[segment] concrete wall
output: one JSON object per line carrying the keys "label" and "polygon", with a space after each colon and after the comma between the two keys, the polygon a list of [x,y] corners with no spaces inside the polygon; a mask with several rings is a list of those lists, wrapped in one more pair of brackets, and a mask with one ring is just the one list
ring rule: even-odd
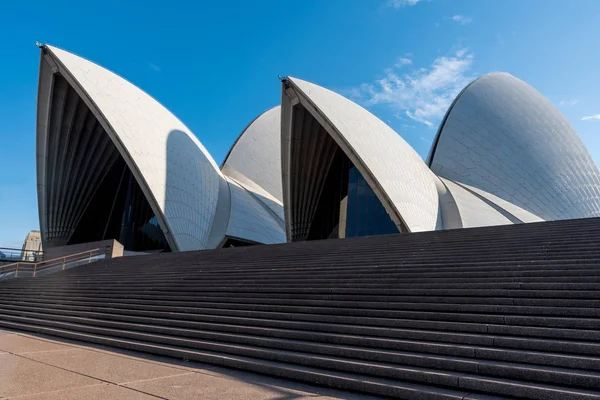
{"label": "concrete wall", "polygon": [[45,250],[43,256],[44,261],[62,257],[99,248],[104,248],[105,250],[106,258],[114,258],[123,256],[123,245],[114,239],[108,240],[100,241],[64,246],[56,247]]}
{"label": "concrete wall", "polygon": [[22,261],[36,261],[36,256],[37,252],[42,252],[42,244],[41,235],[39,230],[32,230],[26,237],[24,242],[23,247]]}

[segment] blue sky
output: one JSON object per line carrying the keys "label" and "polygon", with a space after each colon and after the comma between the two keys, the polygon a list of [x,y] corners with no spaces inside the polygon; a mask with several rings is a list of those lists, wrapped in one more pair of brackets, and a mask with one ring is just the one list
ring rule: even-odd
{"label": "blue sky", "polygon": [[38,227],[35,165],[35,114],[39,52],[33,42],[38,41],[66,49],[107,67],[145,90],[178,116],[198,137],[219,164],[238,134],[256,115],[280,102],[280,84],[276,75],[289,75],[312,81],[353,98],[389,124],[424,157],[447,106],[457,92],[474,77],[493,71],[506,71],[528,82],[554,103],[575,127],[598,165],[600,159],[600,1],[506,0],[409,0],[187,1],[32,1],[3,2],[0,12],[0,35],[3,39],[0,72],[0,246],[20,246],[27,232]]}

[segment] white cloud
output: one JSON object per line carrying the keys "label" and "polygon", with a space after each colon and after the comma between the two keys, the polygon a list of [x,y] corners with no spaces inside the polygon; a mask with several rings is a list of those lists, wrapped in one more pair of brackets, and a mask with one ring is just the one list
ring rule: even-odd
{"label": "white cloud", "polygon": [[600,114],[594,114],[596,115],[586,116],[582,117],[581,119],[582,121],[587,120],[600,120]]}
{"label": "white cloud", "polygon": [[351,91],[359,96],[353,96],[366,105],[384,104],[389,106],[395,112],[431,127],[442,118],[451,103],[458,94],[473,78],[469,72],[473,62],[473,54],[466,49],[461,49],[448,56],[440,56],[435,59],[429,68],[421,68],[406,74],[400,74],[394,69],[385,70],[385,77],[372,83],[366,83],[361,85],[358,91]]}
{"label": "white cloud", "polygon": [[405,66],[410,65],[413,63],[411,59],[407,57],[399,57],[396,62],[395,66],[400,68],[401,67]]}
{"label": "white cloud", "polygon": [[452,20],[462,25],[465,25],[470,23],[471,21],[472,23],[472,18],[462,15],[455,15],[451,17]]}
{"label": "white cloud", "polygon": [[413,6],[420,2],[422,0],[388,0],[387,4],[391,7],[398,9],[404,7],[408,7]]}
{"label": "white cloud", "polygon": [[578,104],[579,102],[579,100],[575,98],[567,100],[561,100],[559,103],[560,106],[565,107],[572,107]]}

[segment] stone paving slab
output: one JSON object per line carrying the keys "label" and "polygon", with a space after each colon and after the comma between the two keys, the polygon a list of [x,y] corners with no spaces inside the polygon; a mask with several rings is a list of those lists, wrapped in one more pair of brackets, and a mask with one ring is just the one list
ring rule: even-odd
{"label": "stone paving slab", "polygon": [[90,400],[119,400],[123,399],[132,400],[156,400],[157,397],[149,395],[130,389],[106,383],[95,384],[95,385],[79,387],[78,388],[39,393],[33,395],[16,397],[11,399],[20,400],[79,400],[83,399]]}
{"label": "stone paving slab", "polygon": [[303,400],[317,398],[321,400],[340,398],[338,397],[323,396],[317,393],[309,393],[304,391],[278,386],[272,383],[260,382],[250,382],[242,380],[228,379],[197,373],[190,372],[187,374],[132,383],[124,385],[164,398],[187,400],[197,399],[210,400],[232,399],[249,400],[260,400],[291,399]]}
{"label": "stone paving slab", "polygon": [[87,386],[100,383],[98,380],[58,368],[50,366],[12,354],[0,354],[0,398],[28,395],[45,392],[78,387]]}
{"label": "stone paving slab", "polygon": [[0,330],[0,399],[38,400],[121,399],[193,399],[214,400],[241,399],[274,400],[318,400],[341,399],[363,400],[376,398],[352,393],[323,388],[247,372],[130,351],[86,344],[72,340],[56,339],[43,335],[26,334],[15,331]]}
{"label": "stone paving slab", "polygon": [[33,338],[26,336],[12,333],[7,335],[0,336],[0,351],[16,354],[20,354],[58,350],[70,350],[72,347],[55,342]]}
{"label": "stone paving slab", "polygon": [[78,348],[70,348],[66,351],[38,352],[27,355],[33,359],[45,363],[106,381],[119,384],[137,381],[177,375],[188,372],[181,369],[172,368],[141,359],[136,360],[122,356]]}

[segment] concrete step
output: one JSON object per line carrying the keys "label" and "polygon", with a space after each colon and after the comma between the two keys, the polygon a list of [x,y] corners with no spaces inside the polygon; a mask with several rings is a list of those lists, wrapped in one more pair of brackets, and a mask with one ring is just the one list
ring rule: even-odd
{"label": "concrete step", "polygon": [[[468,274],[450,274],[446,277],[431,278],[427,277],[408,278],[399,274],[387,274],[383,273],[376,277],[368,275],[364,276],[355,274],[353,278],[341,276],[337,279],[315,276],[309,279],[300,277],[284,277],[279,280],[275,277],[262,281],[258,279],[234,278],[209,279],[197,278],[190,276],[182,283],[182,278],[174,279],[167,278],[163,281],[145,280],[130,282],[123,280],[118,284],[111,286],[111,290],[118,290],[124,287],[134,290],[173,290],[173,284],[177,284],[179,288],[190,291],[194,288],[240,286],[255,288],[283,286],[292,288],[297,287],[349,287],[380,288],[384,289],[389,288],[428,288],[435,289],[441,287],[450,288],[503,288],[544,289],[555,290],[570,289],[597,290],[600,286],[600,268],[592,270],[579,270],[571,275],[566,275],[567,271],[563,270],[554,274],[545,273],[539,276],[531,274],[527,276],[497,276],[481,277]],[[53,285],[52,289],[70,289],[75,290],[83,288],[87,289],[98,288],[107,286],[103,282],[79,281],[75,286],[62,284]],[[27,285],[23,282],[22,287],[33,289],[36,285]]]}
{"label": "concrete step", "polygon": [[[600,398],[600,392],[543,384],[521,380],[515,380],[463,373],[456,373],[427,368],[407,367],[394,364],[355,361],[337,357],[314,355],[307,353],[268,349],[249,346],[233,345],[214,342],[205,342],[162,335],[157,335],[138,332],[119,331],[103,328],[82,327],[75,324],[65,324],[57,322],[21,318],[21,323],[36,324],[50,328],[114,338],[111,334],[117,333],[127,341],[144,342],[157,346],[189,350],[236,357],[243,357],[287,364],[299,364],[305,367],[323,369],[334,372],[358,374],[369,379],[373,377],[420,384],[424,384],[458,390],[463,386],[467,386],[475,392],[490,393],[489,388],[490,382],[494,382],[492,393],[513,396],[519,394],[523,398],[540,398],[544,395],[550,398],[585,398],[583,396],[590,398]],[[543,379],[556,378],[558,374],[567,372],[556,369],[549,369],[538,376],[539,369],[522,368],[521,373],[529,377],[539,377]],[[579,385],[588,386],[595,379],[595,375],[574,371],[564,377]],[[489,372],[506,373],[507,367],[503,364],[489,367]],[[206,359],[185,358],[207,363]],[[522,387],[528,388],[525,392]]]}
{"label": "concrete step", "polygon": [[[60,276],[76,275],[83,282],[91,282],[92,276],[100,281],[107,281],[115,277],[130,278],[134,271],[138,279],[146,281],[155,281],[157,277],[155,273],[160,272],[162,277],[175,280],[183,278],[200,279],[215,277],[239,278],[261,276],[274,278],[297,277],[307,277],[306,273],[310,272],[325,277],[335,277],[335,274],[344,274],[352,276],[391,274],[401,277],[419,277],[428,274],[449,274],[444,276],[451,276],[456,273],[464,273],[468,275],[475,273],[521,273],[525,275],[539,273],[543,275],[574,270],[598,270],[598,260],[581,259],[557,260],[553,259],[545,260],[529,260],[516,264],[510,261],[485,261],[453,263],[435,262],[430,262],[418,264],[402,263],[397,262],[385,264],[379,262],[375,264],[343,265],[328,265],[316,262],[309,265],[303,264],[292,266],[288,264],[273,269],[273,265],[256,269],[230,269],[223,267],[209,272],[205,266],[194,265],[188,268],[178,265],[177,269],[163,266],[156,270],[150,267],[142,268],[138,270],[130,268],[117,268],[112,264],[100,266],[92,264],[85,269],[85,274],[81,271],[72,269],[61,272]],[[45,278],[60,282],[58,275],[53,275]],[[24,280],[34,282],[34,279]]]}
{"label": "concrete step", "polygon": [[[429,324],[424,327],[400,327],[392,328],[385,326],[361,325],[345,323],[331,323],[327,318],[325,322],[305,321],[300,321],[288,316],[281,319],[251,318],[240,316],[231,316],[204,314],[183,313],[129,310],[118,310],[116,315],[126,315],[132,319],[136,317],[163,318],[169,320],[169,324],[195,329],[217,329],[221,325],[233,325],[250,327],[311,331],[317,331],[325,333],[336,333],[400,339],[408,339],[421,340],[425,337],[430,341],[475,345],[509,347],[526,350],[539,351],[546,351],[588,355],[600,355],[600,343],[590,342],[588,337],[581,337],[581,330],[563,330],[522,327],[514,327],[506,332],[500,333],[502,327],[495,325],[472,325],[472,331],[463,332],[440,329],[441,324]],[[593,335],[597,336],[597,331],[585,331]],[[48,307],[43,310],[51,314],[52,309]],[[6,312],[10,312],[8,304],[5,308]],[[520,332],[526,334],[514,336]],[[547,337],[541,337],[540,333]]]}
{"label": "concrete step", "polygon": [[[356,287],[373,285],[383,288],[387,285],[393,287],[400,284],[404,287],[414,287],[444,285],[452,288],[462,284],[466,289],[469,285],[514,284],[529,285],[598,284],[600,277],[600,269],[574,269],[570,271],[566,269],[559,271],[554,270],[538,272],[528,271],[506,271],[499,273],[492,271],[479,271],[467,273],[452,273],[446,272],[421,274],[401,273],[389,273],[382,272],[378,277],[374,272],[364,273],[357,273],[349,276],[340,274],[339,280],[325,276],[321,277],[317,274],[308,280],[299,276],[281,277],[280,284],[289,287],[301,286],[320,287],[343,286]],[[188,275],[188,280],[181,277],[166,278],[162,281],[151,279],[140,279],[136,281],[130,281],[125,278],[120,278],[120,283],[110,286],[114,289],[126,288],[137,289],[149,289],[169,288],[176,284],[186,287],[217,285],[221,286],[234,285],[238,286],[261,287],[275,286],[277,282],[277,276],[266,279],[262,282],[258,279],[246,279],[242,277],[230,277],[226,280],[219,280],[203,279]],[[101,280],[94,282],[87,280],[81,280],[71,285],[55,280],[52,289],[74,289],[83,288],[87,289],[105,287],[110,282]],[[42,286],[34,285],[28,285],[26,280],[10,288],[20,287],[27,291]]]}
{"label": "concrete step", "polygon": [[288,307],[281,310],[259,310],[247,307],[229,308],[217,308],[195,307],[184,309],[186,313],[193,314],[240,315],[251,318],[281,318],[281,314],[291,315],[294,320],[322,320],[321,316],[328,317],[333,316],[331,321],[343,323],[354,321],[355,317],[361,317],[366,324],[378,325],[382,323],[389,327],[388,322],[381,322],[382,319],[391,319],[396,321],[405,320],[420,320],[440,322],[453,322],[487,324],[545,327],[579,329],[600,329],[600,319],[588,317],[584,318],[558,317],[531,315],[508,315],[497,311],[492,313],[468,313],[464,310],[457,312],[425,311],[366,309],[361,310],[356,308],[346,309],[332,308],[315,312],[310,308],[297,308]]}
{"label": "concrete step", "polygon": [[[213,269],[209,269],[203,265],[192,264],[187,266],[181,265],[175,269],[169,265],[156,262],[153,266],[125,269],[114,264],[91,264],[85,269],[88,275],[72,269],[61,272],[64,276],[75,275],[85,278],[96,276],[105,279],[117,276],[131,277],[130,272],[136,272],[140,278],[147,279],[156,278],[155,273],[160,272],[167,277],[198,275],[198,277],[225,276],[239,277],[263,274],[267,276],[289,276],[300,275],[304,272],[313,271],[324,275],[341,272],[358,273],[382,273],[389,272],[402,274],[407,273],[447,272],[494,271],[502,272],[509,271],[544,270],[558,269],[553,267],[569,270],[576,266],[583,268],[597,268],[598,260],[589,258],[545,259],[532,259],[522,260],[518,262],[493,259],[484,259],[465,262],[447,262],[441,257],[437,260],[425,260],[419,262],[397,258],[395,262],[388,262],[374,261],[375,254],[369,262],[339,264],[334,262],[326,263],[321,260],[315,260],[309,263],[270,263],[254,264],[255,268],[231,268],[231,266],[218,266]],[[56,274],[47,278],[56,280]]]}
{"label": "concrete step", "polygon": [[[446,263],[446,267],[452,267],[451,263],[460,264],[464,263],[468,264],[487,263],[495,264],[502,263],[522,263],[551,261],[558,262],[569,262],[574,264],[600,260],[600,252],[596,250],[585,251],[581,249],[577,249],[570,252],[559,252],[555,254],[541,253],[514,254],[508,249],[498,252],[504,254],[496,254],[492,252],[485,254],[471,255],[458,253],[452,257],[443,254],[418,257],[410,255],[391,253],[388,260],[382,259],[374,263],[373,259],[378,257],[376,252],[366,255],[364,259],[357,258],[353,252],[345,252],[347,256],[352,257],[352,262],[347,263],[340,268],[354,268],[386,266],[412,266],[416,267],[432,265]],[[326,257],[304,260],[296,259],[292,262],[271,260],[259,261],[247,266],[241,263],[237,264],[235,269],[231,269],[231,265],[223,265],[213,264],[212,269],[208,269],[206,273],[217,272],[220,267],[225,272],[229,271],[236,272],[255,272],[266,271],[273,266],[284,271],[291,271],[295,268],[322,267],[335,267],[337,263],[336,259],[345,254],[341,252],[329,261]],[[159,263],[153,268],[139,266],[139,273],[151,273],[160,271]],[[196,265],[197,269],[185,267],[179,271],[183,272],[195,271],[206,268],[202,265]],[[108,264],[115,270],[109,269],[104,273],[119,274],[116,264]],[[94,267],[100,269],[103,264],[99,264]]]}
{"label": "concrete step", "polygon": [[[301,341],[321,342],[330,345],[356,346],[370,348],[383,348],[389,350],[397,350],[431,354],[462,357],[468,359],[477,359],[531,363],[568,368],[583,368],[600,371],[600,357],[585,357],[568,354],[517,351],[470,345],[442,344],[434,342],[395,340],[352,335],[339,335],[314,331],[304,331],[256,327],[241,325],[212,324],[162,318],[161,315],[148,313],[148,316],[138,316],[125,313],[96,312],[82,311],[80,307],[73,309],[38,307],[14,307],[10,305],[2,304],[2,309],[11,315],[30,316],[46,313],[49,318],[70,322],[84,321],[88,324],[102,326],[122,322],[146,325],[151,329],[155,326],[171,329],[180,329],[181,335],[205,339],[243,343],[252,339],[267,347],[278,339],[293,339]],[[418,358],[415,365],[424,366]],[[378,357],[376,352],[368,357]],[[427,357],[421,353],[418,357]]]}
{"label": "concrete step", "polygon": [[597,308],[600,303],[600,299],[531,298],[482,296],[476,297],[450,296],[388,296],[375,294],[359,295],[296,294],[280,293],[275,296],[259,292],[253,293],[230,294],[220,295],[216,293],[201,293],[194,296],[154,295],[150,294],[138,295],[123,294],[106,296],[101,291],[97,292],[88,291],[80,294],[70,293],[66,294],[59,291],[40,291],[27,294],[20,289],[14,291],[2,292],[0,296],[7,299],[14,299],[31,297],[48,299],[59,298],[66,298],[71,300],[101,302],[118,302],[136,304],[167,304],[175,306],[197,306],[202,307],[205,302],[233,303],[272,304],[288,304],[292,305],[303,304],[307,302],[331,302],[352,307],[359,307],[363,304],[373,304],[377,308],[387,308],[386,304],[408,303],[427,304],[463,304],[499,306],[503,305],[559,307],[571,308],[578,307]]}
{"label": "concrete step", "polygon": [[[500,271],[487,269],[472,271],[445,271],[413,273],[404,268],[397,268],[392,271],[370,271],[318,273],[314,271],[307,271],[313,275],[307,278],[305,270],[300,273],[284,275],[276,274],[259,274],[228,276],[221,275],[217,277],[206,276],[201,278],[188,273],[188,278],[184,283],[191,284],[210,282],[230,282],[233,278],[237,282],[246,284],[263,283],[297,283],[295,282],[326,284],[333,285],[339,283],[375,283],[392,280],[407,283],[483,283],[491,281],[498,282],[521,282],[525,283],[548,282],[598,282],[600,278],[600,269],[596,266],[584,270],[581,266],[572,269],[566,266],[562,269],[544,270],[526,270],[522,268],[513,270],[505,269]],[[150,285],[166,286],[181,282],[182,278],[180,275],[166,276],[161,280],[156,278],[140,279],[134,282],[124,281],[115,282],[114,288],[127,286],[135,288]],[[82,279],[77,282],[75,287],[79,287],[92,285],[99,286],[107,282],[103,280]],[[57,288],[65,286],[61,280],[55,280]],[[34,285],[22,285],[23,288],[30,288]]]}
{"label": "concrete step", "polygon": [[596,318],[600,317],[600,309],[590,304],[585,308],[582,303],[574,307],[569,305],[557,306],[485,304],[451,303],[385,302],[311,300],[299,299],[271,299],[246,297],[242,298],[230,298],[226,301],[220,300],[216,302],[209,299],[196,299],[194,303],[174,301],[169,302],[161,301],[142,301],[140,307],[135,306],[141,302],[130,301],[116,297],[109,301],[96,299],[92,297],[85,297],[54,295],[39,295],[31,294],[16,296],[7,296],[0,293],[0,301],[16,304],[37,303],[81,305],[80,306],[92,305],[103,307],[144,309],[160,311],[185,312],[189,313],[199,308],[212,309],[231,309],[276,312],[285,312],[319,314],[331,314],[357,316],[366,315],[377,317],[396,317],[395,311],[432,311],[460,313],[495,314],[531,316],[573,317]]}
{"label": "concrete step", "polygon": [[251,370],[389,397],[485,399],[493,396],[546,399],[600,398],[600,219],[591,219],[374,237],[368,237],[103,260],[83,268],[67,270],[44,278],[24,278],[0,283],[0,326],[22,329]]}
{"label": "concrete step", "polygon": [[[496,289],[485,288],[471,289],[449,288],[451,289],[437,288],[430,289],[424,288],[390,289],[348,288],[338,287],[312,288],[308,287],[300,288],[251,288],[232,286],[227,287],[219,286],[205,288],[200,292],[204,296],[220,297],[243,296],[251,295],[255,297],[275,297],[302,298],[301,295],[318,296],[332,298],[340,298],[355,299],[372,297],[374,292],[378,296],[386,296],[391,301],[400,301],[408,296],[431,297],[445,296],[452,297],[484,297],[533,298],[587,299],[599,299],[600,290],[594,289],[579,290],[559,289]],[[172,299],[193,300],[195,292],[191,291],[183,295],[177,296],[178,291],[174,289],[172,291],[160,290],[153,290],[143,291],[139,294],[134,293],[124,297],[137,298],[143,298],[149,296],[166,300]],[[109,298],[121,292],[116,290],[104,289],[96,296]],[[82,291],[64,289],[54,291],[66,294],[71,293],[76,294]],[[47,288],[40,293],[52,293],[53,289]]]}
{"label": "concrete step", "polygon": [[[367,378],[361,375],[351,374],[276,362],[204,351],[204,352],[167,345],[157,345],[152,343],[84,333],[29,324],[17,323],[1,320],[0,326],[9,328],[41,333],[71,339],[165,356],[239,369],[322,385],[345,390],[351,390],[381,396],[410,399],[455,400],[465,399],[472,394],[468,391],[458,391],[430,386],[371,377]],[[590,394],[587,398],[596,399]]]}

